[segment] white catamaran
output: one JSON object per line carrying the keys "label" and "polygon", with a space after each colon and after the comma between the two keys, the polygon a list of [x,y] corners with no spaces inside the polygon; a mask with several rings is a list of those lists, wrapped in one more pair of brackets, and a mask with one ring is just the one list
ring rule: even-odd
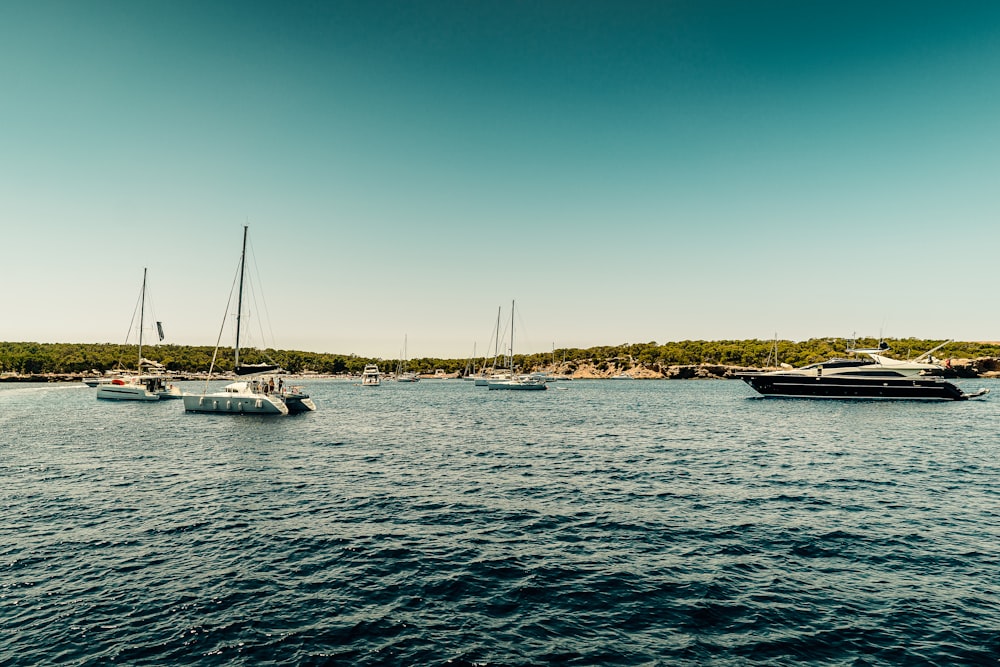
{"label": "white catamaran", "polygon": [[235,359],[234,367],[236,376],[245,378],[227,385],[220,391],[208,393],[208,383],[214,370],[219,347],[218,340],[208,378],[201,394],[185,394],[183,398],[186,411],[198,413],[281,415],[315,410],[316,406],[308,395],[299,388],[285,385],[278,365],[240,365],[240,337],[246,256],[247,226],[244,226],[243,242],[239,270],[239,287],[237,303],[236,324]]}

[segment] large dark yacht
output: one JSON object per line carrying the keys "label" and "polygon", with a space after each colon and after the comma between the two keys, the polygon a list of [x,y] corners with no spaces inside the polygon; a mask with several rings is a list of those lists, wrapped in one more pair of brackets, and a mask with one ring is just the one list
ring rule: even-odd
{"label": "large dark yacht", "polygon": [[884,355],[891,348],[883,341],[876,349],[850,349],[850,353],[864,356],[849,358],[837,358],[799,368],[785,368],[776,371],[755,373],[743,373],[738,376],[759,393],[765,396],[822,398],[857,398],[935,400],[965,400],[985,395],[989,390],[984,388],[968,395],[958,387],[940,377],[945,368],[934,362],[931,353],[944,345],[940,346],[912,360],[899,360]]}

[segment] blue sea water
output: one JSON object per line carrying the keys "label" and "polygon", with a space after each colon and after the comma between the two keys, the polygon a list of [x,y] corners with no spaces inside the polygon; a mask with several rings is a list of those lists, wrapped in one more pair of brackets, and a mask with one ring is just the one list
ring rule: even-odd
{"label": "blue sea water", "polygon": [[310,382],[318,412],[282,418],[185,414],[179,401],[150,404],[101,402],[83,385],[0,385],[0,665],[337,665],[901,665],[997,664],[1000,649],[1000,382],[962,382],[964,388],[993,387],[986,400],[950,403],[759,399],[739,381],[575,381],[541,392],[493,392],[456,380],[363,387],[345,381]]}

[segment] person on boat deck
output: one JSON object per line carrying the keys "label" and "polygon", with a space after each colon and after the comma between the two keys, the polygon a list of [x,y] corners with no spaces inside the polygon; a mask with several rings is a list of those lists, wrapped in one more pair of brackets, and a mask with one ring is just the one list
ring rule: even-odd
{"label": "person on boat deck", "polygon": [[283,379],[281,378],[279,378],[278,383],[278,388],[279,394],[283,389]]}
{"label": "person on boat deck", "polygon": [[275,388],[274,380],[273,377],[269,379],[268,387],[269,389],[269,393],[273,393]]}

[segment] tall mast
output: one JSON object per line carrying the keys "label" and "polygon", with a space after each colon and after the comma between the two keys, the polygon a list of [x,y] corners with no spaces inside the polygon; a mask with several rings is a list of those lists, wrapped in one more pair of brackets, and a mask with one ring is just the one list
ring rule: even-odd
{"label": "tall mast", "polygon": [[144,267],[144,273],[140,305],[140,316],[139,339],[138,351],[139,355],[139,359],[137,369],[138,374],[141,375],[142,355],[142,341],[144,322],[144,303],[146,291],[146,283],[147,267]]}
{"label": "tall mast", "polygon": [[235,363],[235,368],[239,368],[240,333],[241,323],[242,305],[246,247],[247,234],[248,226],[245,225],[243,239],[240,267],[239,282],[238,307],[236,319]]}
{"label": "tall mast", "polygon": [[512,300],[511,323],[510,348],[510,364],[511,378],[513,379],[514,368],[513,353],[514,331],[514,300]]}

